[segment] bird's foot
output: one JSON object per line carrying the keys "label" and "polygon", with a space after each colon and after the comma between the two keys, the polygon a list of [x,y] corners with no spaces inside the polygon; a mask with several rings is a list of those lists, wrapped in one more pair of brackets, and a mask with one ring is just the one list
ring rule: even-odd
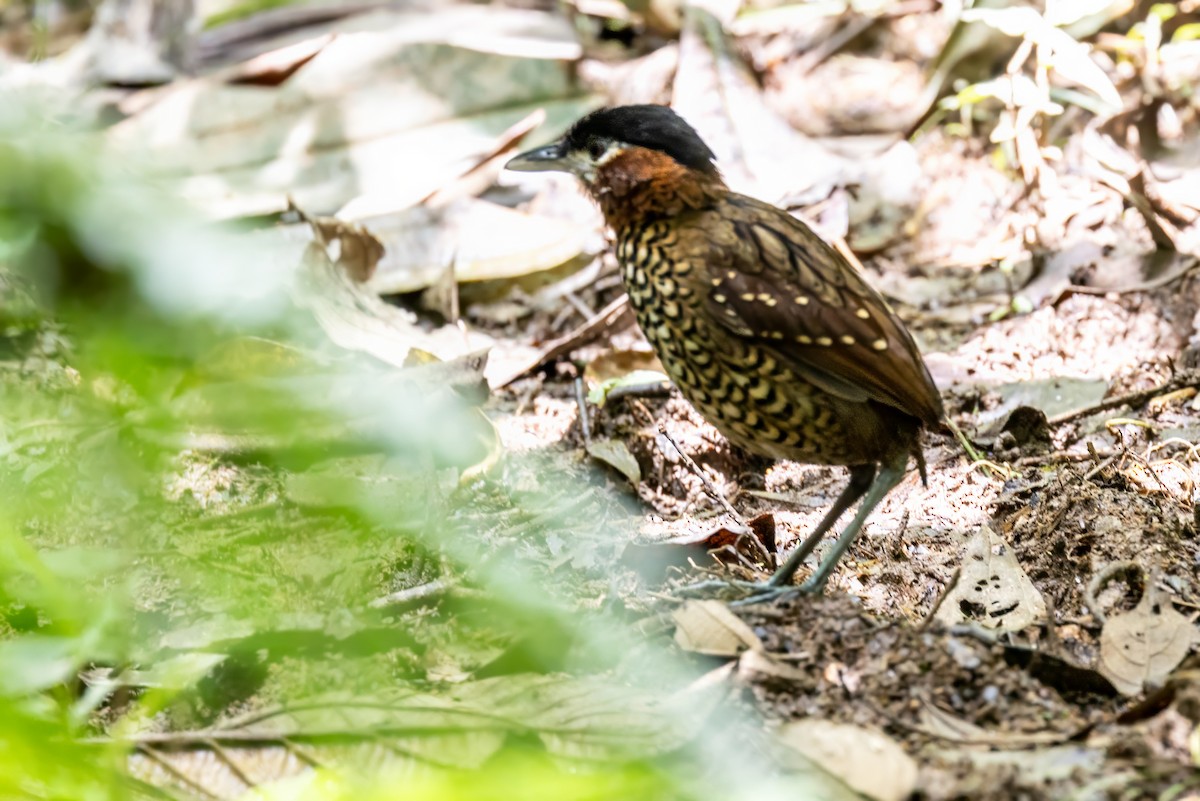
{"label": "bird's foot", "polygon": [[815,576],[798,585],[784,585],[767,582],[755,584],[751,593],[744,598],[731,602],[730,606],[743,606],[784,601],[802,595],[819,595],[823,593],[825,586],[825,581],[814,581]]}
{"label": "bird's foot", "polygon": [[812,578],[799,585],[785,585],[768,582],[755,582],[739,580],[708,580],[681,587],[678,592],[688,597],[707,596],[728,596],[740,591],[741,597],[729,600],[729,606],[742,606],[786,600],[799,595],[818,595],[823,593],[825,582],[815,582]]}

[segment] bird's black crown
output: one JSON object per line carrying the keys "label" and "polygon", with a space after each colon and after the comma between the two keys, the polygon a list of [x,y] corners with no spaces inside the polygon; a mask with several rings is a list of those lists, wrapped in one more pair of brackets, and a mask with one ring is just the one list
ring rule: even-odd
{"label": "bird's black crown", "polygon": [[607,139],[663,152],[684,166],[713,173],[715,156],[692,126],[667,106],[644,104],[599,109],[580,119],[567,134],[566,140],[571,149],[584,149],[592,139]]}

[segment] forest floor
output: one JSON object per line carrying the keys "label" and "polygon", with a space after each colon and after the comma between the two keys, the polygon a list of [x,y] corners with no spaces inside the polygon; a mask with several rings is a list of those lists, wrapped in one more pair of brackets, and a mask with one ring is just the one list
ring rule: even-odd
{"label": "forest floor", "polygon": [[[339,710],[338,734],[403,739],[388,758],[476,769],[496,753],[495,726],[522,743],[534,733],[556,757],[641,763],[707,739],[719,751],[719,716],[668,728],[660,702],[720,687],[726,712],[752,721],[737,743],[787,773],[822,770],[869,799],[1200,799],[1200,188],[1197,30],[1188,16],[1139,3],[1109,11],[983,10],[969,32],[936,2],[791,15],[757,7],[635,12],[597,0],[558,10],[427,3],[417,9],[347,8],[328,16],[269,10],[200,35],[200,76],[149,89],[122,87],[88,95],[117,147],[147,140],[190,201],[214,218],[247,220],[280,261],[307,271],[318,292],[294,292],[314,339],[252,329],[167,369],[161,352],[117,379],[87,366],[95,350],[77,325],[53,316],[6,328],[0,389],[26,393],[3,436],[4,488],[47,506],[20,518],[25,538],[48,555],[87,547],[128,554],[130,570],[134,668],[75,652],[82,685],[109,684],[90,711],[90,733],[133,737],[132,774],[183,796],[228,798],[318,763],[295,743],[331,733],[298,702],[316,690],[409,692],[397,725]],[[844,241],[917,339],[952,419],[979,453],[975,461],[950,437],[926,436],[927,485],[914,468],[878,508],[820,596],[746,604],[729,580],[763,580],[819,520],[847,481],[844,468],[767,462],[736,450],[662,379],[646,340],[619,304],[624,292],[599,214],[569,178],[502,174],[504,159],[601,102],[669,102],[699,128],[734,186],[787,206],[831,239]],[[151,464],[153,490],[138,503],[86,459],[118,428]],[[254,408],[264,387],[269,401],[331,397],[350,419],[276,430],[291,406]],[[36,636],[36,608],[5,596],[3,636]],[[129,709],[178,678],[183,691],[126,731]],[[119,415],[113,430],[73,423],[83,397]],[[0,307],[11,324],[27,290],[0,271]],[[257,730],[271,706],[297,707],[284,729]],[[435,93],[460,116],[440,117],[412,99]],[[269,383],[300,364],[315,384]],[[431,408],[465,399],[469,408],[444,418]],[[120,583],[90,571],[80,586]],[[364,384],[338,384],[345,363]],[[369,385],[392,405],[373,407]]]}

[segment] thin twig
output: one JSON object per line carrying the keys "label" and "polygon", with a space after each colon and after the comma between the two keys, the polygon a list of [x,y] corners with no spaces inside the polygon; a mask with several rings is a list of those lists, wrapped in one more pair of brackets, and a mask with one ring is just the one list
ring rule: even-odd
{"label": "thin twig", "polygon": [[439,597],[456,586],[442,579],[437,579],[428,583],[390,593],[370,601],[368,606],[375,609],[396,606],[402,606]]}
{"label": "thin twig", "polygon": [[233,773],[235,777],[245,785],[248,790],[256,787],[256,782],[244,772],[223,746],[215,740],[210,738],[203,741],[204,745],[211,751],[217,759],[224,763],[229,770]]}
{"label": "thin twig", "polygon": [[1154,388],[1128,393],[1110,398],[1087,407],[1055,416],[1047,421],[1049,426],[1054,427],[1101,412],[1123,406],[1141,406],[1153,398],[1186,387],[1200,387],[1200,374],[1188,373],[1176,377],[1164,384]]}
{"label": "thin twig", "polygon": [[742,529],[741,534],[751,530],[741,516],[728,501],[721,492],[717,490],[696,462],[682,450],[666,429],[665,423],[659,422],[657,426],[659,433],[672,445],[687,467],[701,480],[703,488],[713,499],[717,501]]}
{"label": "thin twig", "polygon": [[597,313],[595,317],[563,336],[546,343],[536,358],[500,382],[495,388],[498,389],[509,384],[530,372],[595,340],[606,334],[620,329],[633,321],[632,309],[626,295],[622,295]]}
{"label": "thin twig", "polygon": [[1085,461],[1091,461],[1099,458],[1103,459],[1120,455],[1120,451],[1093,451],[1087,452],[1065,451],[1056,451],[1051,453],[1018,458],[1013,464],[1017,466],[1064,464]]}
{"label": "thin twig", "polygon": [[937,613],[946,599],[953,591],[957,585],[961,577],[962,568],[960,567],[955,569],[947,584],[918,628],[918,631],[923,632],[927,630],[931,625]]}
{"label": "thin twig", "polygon": [[595,310],[590,307],[573,291],[567,291],[563,296],[566,301],[582,316],[584,320],[590,322],[597,317]]}
{"label": "thin twig", "polygon": [[590,446],[591,442],[591,427],[582,377],[577,376],[574,381],[574,389],[575,397],[578,409],[578,415],[585,446]]}
{"label": "thin twig", "polygon": [[218,797],[178,768],[154,749],[144,743],[139,743],[136,747],[136,751],[146,758],[153,762],[180,782],[203,797],[217,799]]}
{"label": "thin twig", "polygon": [[1128,449],[1124,446],[1119,450],[1114,452],[1102,461],[1097,464],[1084,475],[1083,480],[1089,481],[1118,459],[1128,453]]}
{"label": "thin twig", "polygon": [[864,16],[849,20],[846,24],[825,40],[796,60],[795,64],[797,80],[811,72],[856,38],[865,32],[876,23],[877,18]]}
{"label": "thin twig", "polygon": [[1052,597],[1048,594],[1043,594],[1043,600],[1046,611],[1046,631],[1047,639],[1046,648],[1037,650],[1059,658],[1063,658],[1064,650],[1056,628],[1056,608]]}

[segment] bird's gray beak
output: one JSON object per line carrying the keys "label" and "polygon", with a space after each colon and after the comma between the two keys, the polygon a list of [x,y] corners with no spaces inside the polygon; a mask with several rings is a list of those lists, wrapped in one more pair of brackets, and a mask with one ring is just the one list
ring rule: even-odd
{"label": "bird's gray beak", "polygon": [[553,143],[522,153],[509,160],[505,166],[507,170],[536,172],[545,171],[558,171],[571,172],[572,168],[566,157],[565,149],[563,141],[558,141]]}

